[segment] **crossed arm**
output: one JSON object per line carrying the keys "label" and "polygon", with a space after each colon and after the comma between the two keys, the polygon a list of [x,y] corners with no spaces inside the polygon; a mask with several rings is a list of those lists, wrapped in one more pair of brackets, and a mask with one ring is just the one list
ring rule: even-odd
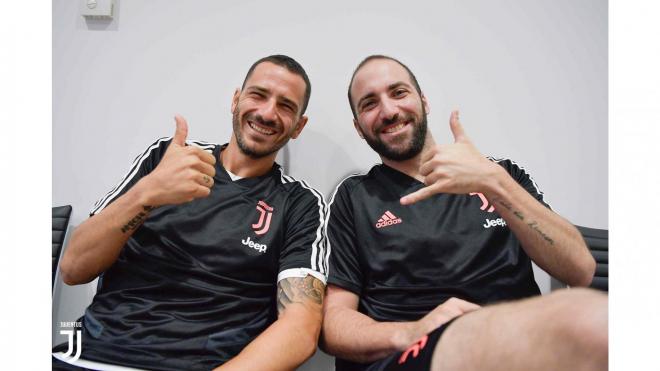
{"label": "crossed arm", "polygon": [[235,358],[215,369],[222,371],[253,369],[258,370],[293,370],[314,354],[321,329],[323,300],[326,288],[322,282],[311,275],[302,278],[295,277],[282,279],[278,283],[277,299],[278,313],[278,319],[239,353]]}
{"label": "crossed arm", "polygon": [[356,362],[365,363],[376,361],[396,352],[403,351],[420,338],[457,316],[481,308],[477,305],[457,298],[451,298],[417,321],[403,322],[379,322],[357,311],[359,298],[356,294],[334,285],[329,284],[324,309],[323,331],[320,345],[323,350],[338,357]]}

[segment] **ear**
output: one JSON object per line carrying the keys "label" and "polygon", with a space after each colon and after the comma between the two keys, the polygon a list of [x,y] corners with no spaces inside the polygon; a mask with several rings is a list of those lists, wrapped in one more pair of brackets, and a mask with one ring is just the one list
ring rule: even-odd
{"label": "ear", "polygon": [[301,116],[291,136],[292,139],[296,139],[300,134],[305,126],[308,120],[308,117],[303,115],[304,116]]}
{"label": "ear", "polygon": [[422,103],[425,111],[427,115],[430,113],[430,106],[427,99],[423,93],[422,92],[421,97]]}
{"label": "ear", "polygon": [[357,120],[357,119],[354,118],[353,121],[354,126],[358,134],[361,138],[362,139],[364,139],[364,135],[360,126]]}
{"label": "ear", "polygon": [[241,91],[239,88],[236,88],[236,89],[233,96],[231,106],[231,113],[233,114],[235,111],[237,106]]}

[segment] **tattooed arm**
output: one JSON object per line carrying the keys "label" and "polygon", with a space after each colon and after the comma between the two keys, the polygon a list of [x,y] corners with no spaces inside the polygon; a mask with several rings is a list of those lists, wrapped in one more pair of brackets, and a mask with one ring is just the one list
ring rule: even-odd
{"label": "tattooed arm", "polygon": [[182,117],[176,116],[176,131],[165,153],[155,169],[141,179],[124,194],[111,203],[99,213],[88,219],[75,229],[65,251],[60,265],[63,281],[70,285],[86,283],[94,279],[114,263],[128,239],[143,222],[154,207],[188,202],[194,199],[208,196],[213,183],[215,156],[194,146],[186,146],[185,142],[188,130],[187,122]]}
{"label": "tattooed arm", "polygon": [[523,248],[532,260],[540,267],[559,280],[572,286],[586,286],[590,284],[595,270],[595,262],[578,230],[570,223],[557,214],[545,207],[526,191],[499,166],[495,164],[498,175],[490,179],[490,183],[483,195],[494,205],[496,210],[506,222],[509,227],[520,241]]}
{"label": "tattooed arm", "polygon": [[[504,168],[480,155],[472,153],[461,148],[457,149],[449,146],[435,150],[428,155],[429,159],[422,167],[423,179],[427,186],[402,198],[400,203],[407,205],[427,198],[434,194],[441,193],[467,194],[473,192],[481,192],[495,208],[518,239],[528,256],[540,267],[561,281],[572,286],[586,286],[590,284],[595,270],[595,262],[577,229],[562,217],[545,207],[513,179]],[[451,151],[460,152],[454,155]],[[459,151],[468,152],[464,154]],[[450,160],[445,159],[451,156]]]}
{"label": "tattooed arm", "polygon": [[226,371],[231,370],[293,370],[313,355],[316,349],[322,321],[322,304],[325,293],[325,287],[322,282],[310,275],[303,278],[293,277],[280,280],[278,284],[277,300],[278,312],[278,319],[247,346],[243,350],[240,354],[216,370]]}
{"label": "tattooed arm", "polygon": [[325,287],[321,281],[310,275],[303,278],[295,278],[282,279],[278,284],[277,300],[278,316],[284,315],[286,309],[296,302],[305,306],[313,306],[309,309],[317,310],[317,306],[322,306],[325,291]]}
{"label": "tattooed arm", "polygon": [[[454,143],[445,145],[435,145],[431,135],[427,133],[427,144],[420,158],[420,165],[417,171],[408,171],[409,175],[425,183],[425,187],[401,198],[401,204],[407,205],[420,201],[438,193],[467,194],[473,192],[480,192],[491,202],[521,243],[526,252],[535,263],[555,277],[571,286],[586,286],[591,282],[595,269],[595,262],[577,229],[563,218],[545,207],[520,186],[502,167],[484,157],[468,137],[458,117],[458,111],[453,111],[450,118],[450,128],[454,137]],[[397,169],[397,163],[391,165]]]}
{"label": "tattooed arm", "polygon": [[152,208],[147,201],[138,185],[109,205],[100,213],[88,219],[77,227],[74,231],[63,256],[60,266],[63,281],[69,285],[75,285],[90,282],[114,263],[122,249],[128,239],[147,217]]}

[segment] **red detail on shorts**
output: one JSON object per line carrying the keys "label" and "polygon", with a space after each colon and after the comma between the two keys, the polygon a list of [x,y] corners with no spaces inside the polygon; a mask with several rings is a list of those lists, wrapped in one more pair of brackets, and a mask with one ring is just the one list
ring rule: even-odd
{"label": "red detail on shorts", "polygon": [[417,357],[420,351],[420,350],[424,348],[426,344],[428,339],[428,335],[425,335],[421,338],[404,352],[403,353],[399,359],[397,364],[402,364],[406,362],[407,359],[409,354],[412,353],[413,358]]}

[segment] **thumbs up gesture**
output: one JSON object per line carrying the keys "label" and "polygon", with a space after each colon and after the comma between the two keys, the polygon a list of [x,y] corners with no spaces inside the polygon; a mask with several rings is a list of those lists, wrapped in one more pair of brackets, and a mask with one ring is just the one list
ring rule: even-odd
{"label": "thumbs up gesture", "polygon": [[143,188],[150,194],[148,204],[155,207],[168,204],[179,204],[191,201],[195,199],[208,196],[214,183],[213,178],[215,174],[215,156],[195,146],[186,146],[186,140],[188,132],[188,124],[182,116],[175,115],[176,131],[165,154],[155,169],[143,179],[148,184]]}
{"label": "thumbs up gesture", "polygon": [[432,148],[423,155],[420,168],[420,173],[424,178],[425,187],[417,191],[402,197],[400,201],[402,205],[409,205],[427,198],[438,193],[467,194],[473,192],[484,192],[487,182],[494,177],[497,172],[501,170],[499,166],[483,156],[474,145],[467,136],[460,122],[458,111],[452,111],[450,118],[450,126],[454,139],[454,143],[443,145],[434,144]]}

